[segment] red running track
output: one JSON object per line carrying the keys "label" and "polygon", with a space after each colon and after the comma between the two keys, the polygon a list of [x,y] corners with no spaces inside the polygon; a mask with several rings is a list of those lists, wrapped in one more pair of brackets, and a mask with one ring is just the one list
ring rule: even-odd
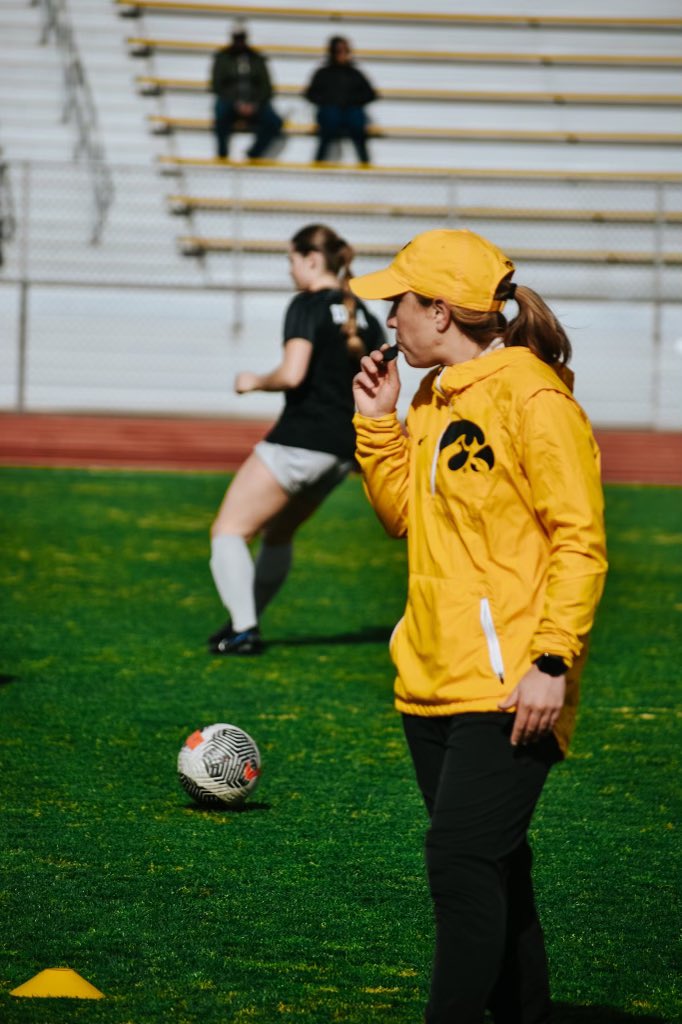
{"label": "red running track", "polygon": [[[231,471],[238,466],[255,443],[264,436],[270,424],[263,421],[165,417],[0,413],[0,465],[116,467]],[[602,452],[604,482],[640,483],[682,486],[682,432],[665,432],[634,430],[603,430],[595,432]]]}

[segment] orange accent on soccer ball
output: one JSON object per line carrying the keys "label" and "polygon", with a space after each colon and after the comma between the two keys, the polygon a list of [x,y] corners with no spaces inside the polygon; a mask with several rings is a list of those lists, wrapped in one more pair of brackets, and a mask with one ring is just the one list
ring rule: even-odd
{"label": "orange accent on soccer ball", "polygon": [[197,730],[189,736],[185,741],[185,745],[191,749],[193,749],[199,745],[204,742],[204,738],[200,730]]}
{"label": "orange accent on soccer ball", "polygon": [[247,781],[250,781],[260,776],[261,773],[259,769],[251,764],[248,761],[244,769],[244,776]]}

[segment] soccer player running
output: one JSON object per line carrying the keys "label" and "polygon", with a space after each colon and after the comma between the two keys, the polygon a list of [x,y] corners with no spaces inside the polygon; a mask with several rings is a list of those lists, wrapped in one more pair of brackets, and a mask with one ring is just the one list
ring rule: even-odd
{"label": "soccer player running", "polygon": [[[606,570],[599,455],[588,420],[567,386],[570,342],[552,312],[532,289],[511,282],[515,266],[495,245],[468,230],[436,230],[417,235],[384,270],[353,279],[350,287],[359,298],[391,300],[387,325],[396,330],[397,346],[410,366],[429,369],[411,405],[404,433],[395,411],[400,385],[397,363],[374,351],[363,358],[355,381],[357,456],[370,500],[388,533],[408,540],[409,585],[405,612],[389,644],[396,668],[395,699],[430,820],[426,838],[426,866],[435,913],[436,944],[426,1024],[481,1024],[487,1008],[497,1024],[548,1024],[551,998],[543,936],[534,901],[528,827],[550,767],[564,756],[573,730],[581,669]],[[508,300],[516,301],[518,314],[509,323],[501,311]]]}
{"label": "soccer player running", "polygon": [[[354,250],[326,225],[314,224],[302,228],[292,238],[289,250],[290,273],[299,293],[291,302],[285,315],[283,352],[280,365],[268,373],[239,372],[234,388],[240,395],[255,391],[285,392],[284,410],[264,441],[257,444],[230,484],[212,527],[210,567],[217,591],[229,613],[228,622],[209,637],[209,649],[218,655],[254,655],[264,650],[258,623],[263,611],[283,584],[291,567],[293,535],[354,466],[354,446],[352,382],[361,356],[380,346],[385,340],[381,326],[369,310],[350,293],[347,284]],[[255,566],[247,544],[259,534],[262,542]]]}

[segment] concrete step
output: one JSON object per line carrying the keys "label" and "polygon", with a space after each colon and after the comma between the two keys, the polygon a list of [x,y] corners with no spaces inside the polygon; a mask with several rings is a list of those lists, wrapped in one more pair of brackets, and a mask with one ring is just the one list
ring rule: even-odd
{"label": "concrete step", "polygon": [[[249,40],[256,47],[279,41],[319,47],[321,55],[327,38],[337,32],[349,36],[356,48],[462,50],[496,50],[500,52],[629,53],[663,54],[676,52],[677,34],[640,30],[636,32],[616,32],[534,27],[508,28],[487,25],[473,26],[459,25],[455,27],[429,24],[426,20],[401,25],[364,21],[285,20],[274,17],[261,17],[258,8],[249,22]],[[193,17],[147,12],[144,17],[144,33],[149,36],[201,39],[221,46],[226,44],[230,21],[227,15]],[[136,34],[140,31],[137,19],[121,19],[127,23],[128,34]]]}
{"label": "concrete step", "polygon": [[[406,100],[394,101],[380,100],[368,106],[368,115],[373,125],[381,129],[410,125],[450,129],[456,128],[543,131],[563,131],[581,134],[590,132],[657,133],[679,133],[682,129],[682,92],[679,107],[669,104],[659,107],[633,104],[618,106],[602,105],[542,104],[486,101],[461,101],[433,104]],[[167,116],[182,118],[213,118],[213,98],[207,93],[185,94],[174,93],[164,97],[163,110]],[[315,110],[305,99],[287,96],[274,98],[274,106],[285,120],[297,124],[315,124]],[[156,99],[148,96],[142,103],[150,118],[160,112]]]}
{"label": "concrete step", "polygon": [[[507,167],[513,170],[532,168],[539,170],[612,172],[616,168],[623,171],[658,173],[682,173],[682,159],[678,147],[561,143],[546,145],[530,142],[435,141],[423,139],[416,146],[399,139],[373,139],[370,144],[371,159],[379,167],[408,167],[416,165],[443,169],[454,167],[465,169]],[[185,157],[211,157],[215,151],[211,133],[186,131],[175,135],[174,148],[177,155]],[[288,162],[307,162],[313,158],[314,139],[288,137],[282,152]],[[235,158],[243,158],[250,141],[246,135],[235,140],[232,148]],[[355,164],[354,153],[345,139],[341,147],[344,161]]]}
{"label": "concrete step", "polygon": [[[455,62],[412,64],[383,62],[375,65],[367,63],[359,66],[379,90],[385,88],[498,89],[567,92],[680,92],[680,67],[663,68],[559,67],[513,65],[495,66],[460,64]],[[159,54],[153,58],[154,74],[169,78],[206,79],[210,76],[211,58],[207,56]],[[282,83],[306,85],[318,65],[316,61],[297,61],[290,59],[273,59],[268,63],[275,88]],[[147,74],[145,61],[139,60],[132,64],[137,74]]]}

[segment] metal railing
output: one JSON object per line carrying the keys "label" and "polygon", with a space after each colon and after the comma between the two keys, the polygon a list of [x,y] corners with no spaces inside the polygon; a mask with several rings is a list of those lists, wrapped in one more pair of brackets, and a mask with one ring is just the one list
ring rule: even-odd
{"label": "metal railing", "polygon": [[64,0],[32,0],[32,4],[40,7],[42,18],[40,44],[45,45],[53,38],[59,52],[62,65],[64,94],[62,108],[62,121],[73,123],[76,133],[76,142],[73,155],[75,161],[83,158],[88,169],[94,204],[90,242],[95,246],[101,239],[107,216],[115,195],[112,175],[106,160],[103,146],[100,139],[95,103],[79,53],[73,29]]}

